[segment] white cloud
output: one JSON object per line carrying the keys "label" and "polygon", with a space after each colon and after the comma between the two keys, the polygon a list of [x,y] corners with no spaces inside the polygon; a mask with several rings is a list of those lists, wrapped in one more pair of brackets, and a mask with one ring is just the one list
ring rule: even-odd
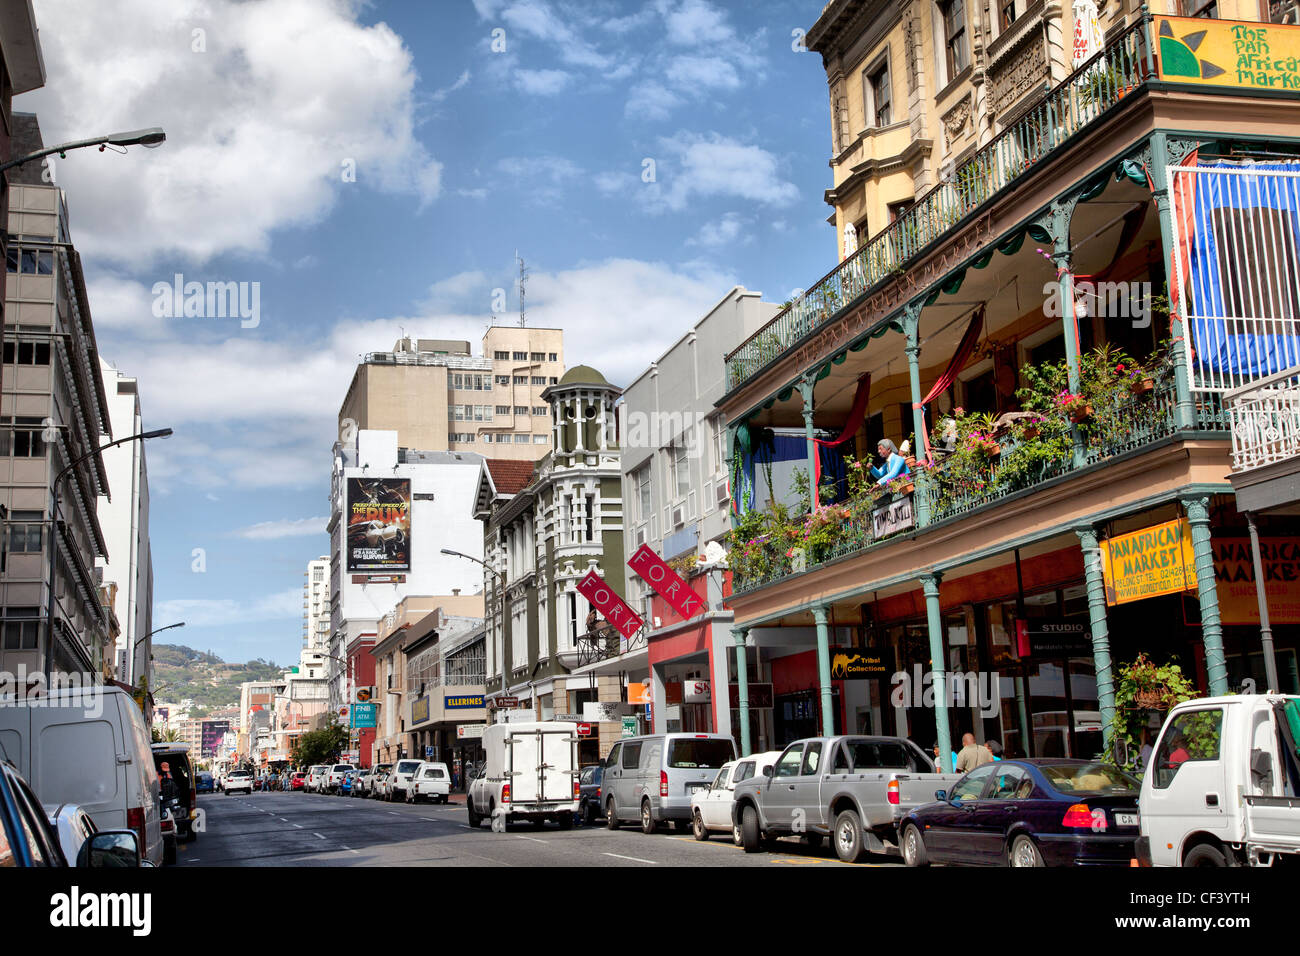
{"label": "white cloud", "polygon": [[[59,164],[60,181],[76,198],[75,238],[81,251],[98,259],[134,264],[174,251],[200,261],[225,252],[264,253],[275,229],[318,221],[330,210],[341,188],[371,188],[414,195],[427,204],[441,192],[441,166],[414,136],[414,91],[417,79],[410,51],[387,25],[358,23],[361,4],[345,0],[137,0],[88,4],[67,0],[42,0],[39,11],[43,52],[49,79],[45,88],[19,98],[16,107],[39,112],[46,141],[68,140],[101,131],[161,125],[169,140],[155,150],[133,149],[125,156],[84,151]],[[343,182],[347,162],[355,163],[357,184]],[[195,30],[203,30],[203,52],[195,52]]]}
{"label": "white cloud", "polygon": [[630,119],[639,120],[661,121],[669,118],[672,112],[682,101],[679,97],[657,81],[649,80],[634,86],[625,104],[625,116]]}
{"label": "white cloud", "polygon": [[715,57],[701,56],[680,56],[674,58],[668,65],[666,73],[668,80],[676,86],[686,89],[705,90],[734,90],[740,88],[741,80],[735,66],[729,62]]}
{"label": "white cloud", "polygon": [[570,73],[560,70],[538,70],[518,69],[515,75],[517,88],[529,95],[554,96],[566,89],[573,77]]}
{"label": "white cloud", "polygon": [[488,190],[483,187],[469,189],[457,189],[457,195],[468,198],[477,199],[485,199],[488,195]]}
{"label": "white cloud", "polygon": [[745,243],[752,241],[752,236],[746,235],[742,238],[742,233],[748,223],[735,213],[727,213],[719,220],[705,223],[695,237],[687,240],[687,245],[696,246],[712,249],[735,244],[739,241]]}
{"label": "white cloud", "polygon": [[432,93],[430,98],[436,102],[440,102],[446,99],[450,94],[459,90],[468,85],[471,77],[470,71],[466,69],[460,75],[454,83],[448,87],[439,89]]}
{"label": "white cloud", "polygon": [[609,57],[599,53],[593,46],[583,39],[580,33],[563,20],[545,0],[519,0],[508,5],[501,13],[501,17],[508,27],[535,38],[551,43],[562,60],[568,64],[603,69],[609,67],[613,61]]}
{"label": "white cloud", "polygon": [[301,618],[302,589],[290,589],[250,600],[220,599],[175,599],[158,602],[153,611],[157,620],[182,620],[190,627],[220,626],[265,621]]}
{"label": "white cloud", "polygon": [[658,179],[664,189],[654,198],[669,209],[681,211],[694,199],[719,196],[739,198],[758,203],[777,206],[787,205],[798,199],[798,187],[781,177],[777,157],[759,146],[745,144],[719,134],[701,135],[683,132],[661,141],[661,146],[676,162],[658,164]]}
{"label": "white cloud", "polygon": [[328,515],[301,519],[282,519],[257,523],[232,532],[233,536],[253,540],[272,540],[293,537],[323,535],[329,520]]}
{"label": "white cloud", "polygon": [[727,11],[703,0],[684,0],[678,7],[668,7],[665,13],[665,22],[668,38],[674,44],[686,46],[712,46],[730,43],[735,40],[735,32],[727,22]]}

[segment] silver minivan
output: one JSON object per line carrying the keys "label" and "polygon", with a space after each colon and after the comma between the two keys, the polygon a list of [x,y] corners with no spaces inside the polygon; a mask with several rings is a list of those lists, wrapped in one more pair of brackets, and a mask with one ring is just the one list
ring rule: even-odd
{"label": "silver minivan", "polygon": [[736,758],[734,742],[729,736],[693,733],[672,733],[624,738],[617,742],[603,762],[602,793],[608,828],[615,829],[623,822],[639,819],[643,833],[654,833],[664,821],[670,820],[683,830],[691,819],[691,798],[695,790],[707,788],[723,764]]}

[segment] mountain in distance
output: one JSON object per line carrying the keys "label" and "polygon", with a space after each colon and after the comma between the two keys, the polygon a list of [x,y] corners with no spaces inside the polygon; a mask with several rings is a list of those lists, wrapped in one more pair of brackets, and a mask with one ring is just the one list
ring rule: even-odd
{"label": "mountain in distance", "polygon": [[184,645],[158,644],[153,646],[154,682],[153,694],[156,701],[178,701],[192,699],[195,705],[189,716],[198,718],[215,709],[239,706],[240,684],[246,681],[278,679],[286,668],[271,661],[258,659],[243,663],[227,663],[215,654],[196,650]]}

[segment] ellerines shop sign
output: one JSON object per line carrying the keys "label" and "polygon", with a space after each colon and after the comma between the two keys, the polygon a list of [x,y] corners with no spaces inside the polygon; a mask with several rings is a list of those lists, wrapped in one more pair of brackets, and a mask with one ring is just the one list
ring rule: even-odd
{"label": "ellerines shop sign", "polygon": [[707,603],[691,590],[685,582],[647,545],[642,544],[627,562],[628,566],[644,580],[677,611],[684,620],[689,619],[704,609]]}

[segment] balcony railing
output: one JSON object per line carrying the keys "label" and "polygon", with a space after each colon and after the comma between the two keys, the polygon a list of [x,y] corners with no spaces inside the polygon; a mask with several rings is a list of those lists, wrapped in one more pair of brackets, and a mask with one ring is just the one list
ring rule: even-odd
{"label": "balcony railing", "polygon": [[1149,16],[1140,19],[1047,94],[1043,100],[962,164],[950,178],[928,191],[903,215],[784,308],[771,321],[727,356],[727,388],[733,389],[752,378],[817,328],[831,322],[856,300],[902,272],[908,263],[959,225],[975,211],[1154,74]]}
{"label": "balcony railing", "polygon": [[1272,464],[1300,455],[1300,367],[1285,370],[1226,394],[1225,399],[1231,422],[1233,470],[1239,472]]}
{"label": "balcony railing", "polygon": [[[1126,454],[1136,452],[1177,434],[1176,393],[1172,375],[1165,374],[1148,395],[1126,397],[1095,413],[1084,435],[1082,462],[1077,464],[1072,450],[1027,469],[1015,461],[1015,438],[1003,438],[1002,453],[991,460],[986,470],[956,476],[940,462],[934,469],[917,477],[912,504],[927,504],[928,522],[878,536],[872,514],[887,501],[847,503],[837,517],[838,529],[833,543],[812,553],[788,547],[788,543],[756,542],[763,555],[755,570],[746,570],[733,563],[733,584],[736,594],[752,591],[785,578],[886,543],[893,537],[969,513]],[[1226,433],[1225,417],[1216,402],[1198,408],[1194,430]],[[1291,447],[1300,450],[1300,392],[1296,393],[1289,428]]]}

